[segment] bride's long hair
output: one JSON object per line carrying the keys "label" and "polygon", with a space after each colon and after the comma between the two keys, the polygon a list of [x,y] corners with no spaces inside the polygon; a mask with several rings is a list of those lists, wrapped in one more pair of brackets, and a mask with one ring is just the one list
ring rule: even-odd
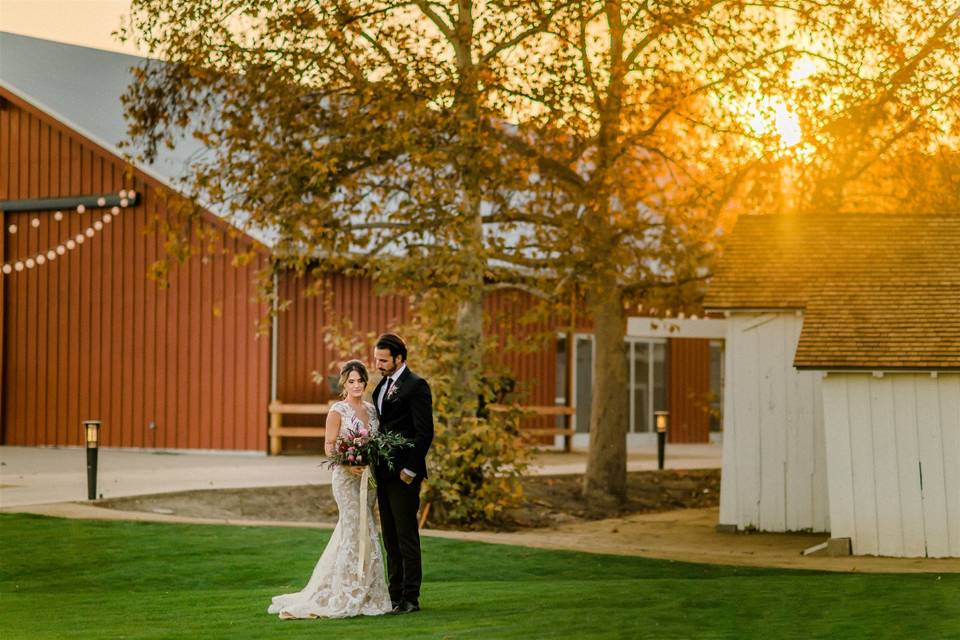
{"label": "bride's long hair", "polygon": [[339,396],[342,400],[346,399],[347,393],[345,386],[348,378],[353,371],[357,371],[366,389],[369,378],[367,370],[364,364],[358,360],[350,360],[345,363],[340,371],[339,382],[339,387],[340,391]]}

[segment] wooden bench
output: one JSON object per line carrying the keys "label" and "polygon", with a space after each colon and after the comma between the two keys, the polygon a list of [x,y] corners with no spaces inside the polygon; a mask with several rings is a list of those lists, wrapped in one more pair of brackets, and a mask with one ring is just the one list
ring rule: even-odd
{"label": "wooden bench", "polygon": [[281,437],[304,437],[323,438],[325,434],[325,426],[308,426],[288,425],[283,423],[283,415],[325,415],[329,412],[331,404],[287,404],[277,401],[269,404],[270,426],[268,431],[270,455],[278,455],[281,451]]}
{"label": "wooden bench", "polygon": [[[572,438],[576,431],[574,427],[570,426],[572,417],[576,411],[575,407],[550,405],[546,406],[529,405],[516,407],[528,417],[563,416],[570,416],[565,422],[568,426],[564,427],[535,428],[531,429],[522,429],[520,434],[530,436],[564,436],[564,452],[570,453],[572,446]],[[491,411],[505,412],[514,409],[510,405],[492,404],[488,406]]]}

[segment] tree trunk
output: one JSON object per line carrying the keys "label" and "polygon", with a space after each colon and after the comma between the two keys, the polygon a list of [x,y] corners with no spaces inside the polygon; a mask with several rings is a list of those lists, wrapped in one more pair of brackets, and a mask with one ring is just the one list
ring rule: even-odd
{"label": "tree trunk", "polygon": [[483,293],[482,271],[478,270],[474,273],[466,275],[470,281],[476,281],[476,286],[472,287],[458,303],[456,321],[456,330],[459,367],[453,390],[455,406],[462,407],[462,415],[466,417],[476,416],[478,405],[479,384],[482,373],[483,313],[482,297]]}
{"label": "tree trunk", "polygon": [[626,436],[629,413],[625,340],[626,326],[622,311],[619,290],[610,282],[592,284],[586,302],[595,322],[595,356],[588,459],[583,489],[585,497],[598,491],[623,499],[626,497]]}

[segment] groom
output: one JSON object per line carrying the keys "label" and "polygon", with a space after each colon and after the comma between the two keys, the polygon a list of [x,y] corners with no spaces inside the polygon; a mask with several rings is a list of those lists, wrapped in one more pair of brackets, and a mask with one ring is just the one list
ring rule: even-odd
{"label": "groom", "polygon": [[374,362],[383,377],[373,392],[373,401],[379,414],[381,431],[399,433],[414,443],[412,447],[401,449],[395,456],[395,468],[391,472],[384,462],[375,469],[381,525],[386,552],[390,595],[395,613],[419,612],[419,596],[422,577],[420,544],[417,517],[420,487],[427,474],[425,458],[433,437],[432,397],[429,384],[406,367],[407,349],[403,340],[395,334],[384,334],[377,339],[374,352]]}

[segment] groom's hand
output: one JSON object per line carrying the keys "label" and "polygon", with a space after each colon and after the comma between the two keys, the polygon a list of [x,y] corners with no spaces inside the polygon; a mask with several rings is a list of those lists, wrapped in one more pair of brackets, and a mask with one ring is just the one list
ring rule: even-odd
{"label": "groom's hand", "polygon": [[416,476],[407,472],[405,469],[400,471],[400,478],[404,483],[408,484],[412,483]]}

